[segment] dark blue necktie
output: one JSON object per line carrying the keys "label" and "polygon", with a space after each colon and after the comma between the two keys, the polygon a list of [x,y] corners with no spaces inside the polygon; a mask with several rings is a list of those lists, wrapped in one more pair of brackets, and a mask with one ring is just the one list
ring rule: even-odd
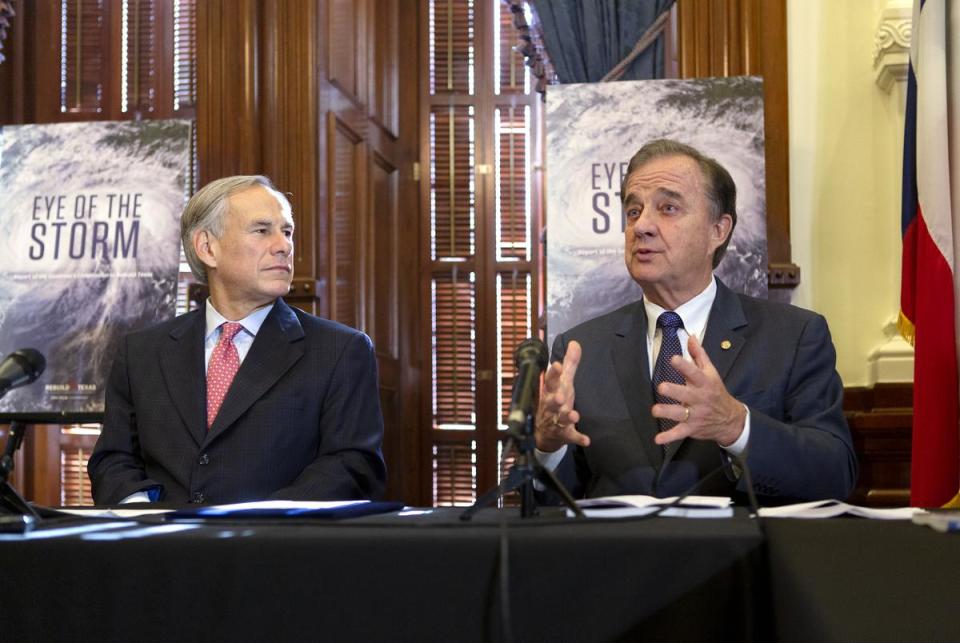
{"label": "dark blue necktie", "polygon": [[[661,329],[662,337],[659,353],[653,372],[653,383],[655,399],[659,404],[678,404],[678,401],[660,394],[658,388],[663,381],[681,385],[685,384],[685,379],[669,362],[674,355],[682,355],[680,340],[677,333],[679,329],[683,327],[682,319],[675,312],[667,311],[660,315],[657,321],[657,326]],[[658,428],[660,432],[668,430],[678,423],[668,419],[658,418]]]}

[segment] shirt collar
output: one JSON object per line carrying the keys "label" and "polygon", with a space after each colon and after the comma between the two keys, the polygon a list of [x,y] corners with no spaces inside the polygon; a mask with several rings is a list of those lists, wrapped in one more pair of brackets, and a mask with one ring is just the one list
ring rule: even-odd
{"label": "shirt collar", "polygon": [[[263,323],[275,304],[274,302],[268,305],[257,309],[247,316],[239,321],[245,331],[255,337]],[[222,324],[229,321],[215,309],[210,299],[208,298],[205,305],[205,309],[206,329],[205,338],[209,340],[212,335],[217,331]]]}
{"label": "shirt collar", "polygon": [[[709,283],[703,291],[674,310],[682,318],[685,333],[696,336],[702,341],[709,314],[716,296],[717,288],[715,279],[711,278]],[[644,297],[643,302],[648,322],[648,337],[652,340],[656,334],[658,317],[667,310]]]}

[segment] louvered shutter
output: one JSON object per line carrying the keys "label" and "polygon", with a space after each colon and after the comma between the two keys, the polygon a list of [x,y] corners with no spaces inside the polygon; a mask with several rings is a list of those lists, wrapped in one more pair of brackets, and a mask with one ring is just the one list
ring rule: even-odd
{"label": "louvered shutter", "polygon": [[490,0],[426,0],[428,25],[425,127],[429,145],[426,161],[429,189],[426,200],[429,256],[424,273],[430,298],[430,429],[434,504],[470,504],[478,493],[499,482],[513,458],[504,451],[503,415],[509,405],[515,373],[513,353],[519,342],[535,333],[539,285],[535,264],[539,254],[533,244],[539,229],[532,160],[539,145],[536,123],[540,113],[538,97],[529,95],[527,75],[522,57],[511,49],[517,40],[508,3]]}

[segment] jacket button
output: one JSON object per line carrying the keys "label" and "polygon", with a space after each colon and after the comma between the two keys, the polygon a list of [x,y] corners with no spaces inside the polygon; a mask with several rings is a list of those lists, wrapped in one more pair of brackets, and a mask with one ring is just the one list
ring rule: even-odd
{"label": "jacket button", "polygon": [[204,497],[202,493],[200,492],[196,492],[192,494],[191,502],[194,503],[199,504],[204,502]]}
{"label": "jacket button", "polygon": [[200,465],[205,465],[209,464],[210,460],[209,455],[205,453],[201,455],[200,456],[198,460],[198,461]]}

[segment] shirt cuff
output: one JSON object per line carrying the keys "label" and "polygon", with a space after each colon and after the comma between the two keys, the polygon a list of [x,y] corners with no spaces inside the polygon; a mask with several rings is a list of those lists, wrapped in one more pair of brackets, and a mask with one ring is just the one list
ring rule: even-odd
{"label": "shirt cuff", "polygon": [[[536,459],[544,468],[552,472],[557,468],[565,455],[567,450],[567,445],[563,445],[561,448],[554,452],[544,452],[535,448],[534,453]],[[545,490],[544,485],[539,480],[533,479],[533,486],[535,490],[541,492]]]}
{"label": "shirt cuff", "polygon": [[535,456],[539,463],[545,468],[553,472],[559,465],[566,453],[567,449],[567,445],[564,445],[555,452],[544,452],[535,448]]}
{"label": "shirt cuff", "polygon": [[738,457],[743,455],[746,450],[748,444],[751,424],[750,419],[750,411],[748,406],[744,405],[746,413],[743,430],[735,442],[727,446],[722,446],[722,448],[732,455]]}

